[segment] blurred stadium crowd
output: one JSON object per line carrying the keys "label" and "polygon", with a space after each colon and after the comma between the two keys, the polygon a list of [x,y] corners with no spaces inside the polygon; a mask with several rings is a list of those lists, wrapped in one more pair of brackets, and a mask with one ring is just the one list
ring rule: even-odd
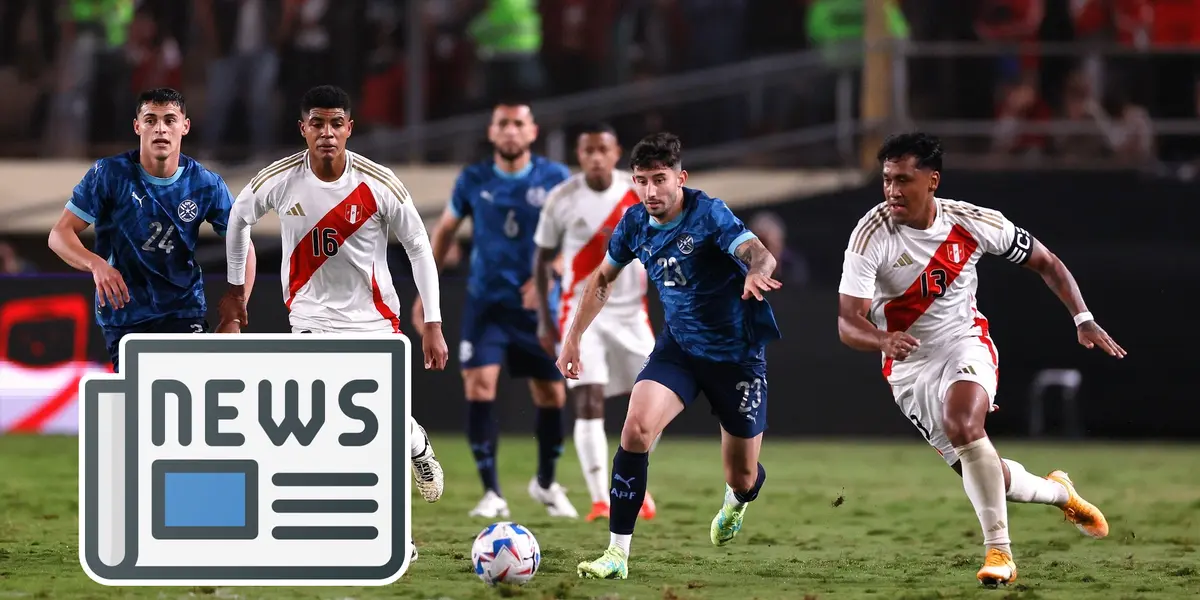
{"label": "blurred stadium crowd", "polygon": [[[103,154],[127,146],[131,99],[139,90],[166,84],[184,90],[195,129],[185,151],[210,160],[235,147],[237,161],[273,156],[276,145],[294,143],[292,104],[308,86],[333,82],[356,93],[358,128],[392,130],[405,127],[408,35],[417,29],[408,19],[418,15],[425,63],[422,101],[426,120],[435,120],[482,108],[499,97],[545,98],[718,66],[766,55],[817,49],[823,65],[792,81],[774,82],[768,109],[749,117],[735,104],[653,111],[623,126],[640,130],[667,127],[685,131],[692,146],[832,121],[837,72],[857,75],[862,66],[863,0],[0,0],[0,130],[10,142],[0,155],[53,157]],[[975,141],[976,150],[1004,154],[1050,154],[1067,158],[1115,157],[1135,163],[1190,160],[1200,155],[1196,136],[1156,135],[1155,120],[1200,118],[1200,0],[886,0],[888,36],[906,42],[998,42],[1015,50],[993,56],[924,56],[906,60],[909,112],[913,119],[994,119],[995,130]],[[1064,118],[1085,125],[1072,135],[1022,132],[1016,124]],[[1039,44],[1069,42],[1130,51],[1043,55]]]}

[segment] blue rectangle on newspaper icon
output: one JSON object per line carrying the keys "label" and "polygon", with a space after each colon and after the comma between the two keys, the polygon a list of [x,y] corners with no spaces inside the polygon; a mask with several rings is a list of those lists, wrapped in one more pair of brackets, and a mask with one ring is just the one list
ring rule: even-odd
{"label": "blue rectangle on newspaper icon", "polygon": [[168,527],[243,527],[245,523],[245,475],[240,473],[175,473],[169,472],[165,474],[164,496],[165,509],[164,524]]}
{"label": "blue rectangle on newspaper icon", "polygon": [[258,473],[257,462],[250,460],[156,460],[152,464],[152,534],[157,539],[211,539],[216,540],[255,539],[258,533]]}

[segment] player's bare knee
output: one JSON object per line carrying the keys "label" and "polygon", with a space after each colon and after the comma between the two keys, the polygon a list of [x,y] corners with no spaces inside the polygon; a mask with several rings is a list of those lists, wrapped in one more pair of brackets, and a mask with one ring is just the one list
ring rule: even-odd
{"label": "player's bare knee", "polygon": [[985,422],[990,400],[985,390],[978,383],[971,381],[957,381],[949,387],[944,404],[942,423],[944,432],[953,446],[960,447],[986,437]]}
{"label": "player's bare knee", "polygon": [[621,433],[621,447],[627,451],[639,453],[648,452],[654,440],[658,433],[648,421],[631,414],[627,417]]}
{"label": "player's bare knee", "polygon": [[561,408],[565,406],[566,398],[566,393],[565,386],[562,381],[532,379],[529,384],[534,405],[541,408]]}
{"label": "player's bare knee", "polygon": [[464,393],[468,401],[494,401],[496,396],[497,382],[496,374],[491,372],[486,369],[469,369],[463,370]]}

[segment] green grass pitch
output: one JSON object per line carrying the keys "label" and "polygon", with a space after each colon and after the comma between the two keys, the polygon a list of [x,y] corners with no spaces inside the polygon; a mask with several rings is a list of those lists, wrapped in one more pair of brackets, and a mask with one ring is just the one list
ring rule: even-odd
{"label": "green grass pitch", "polygon": [[[640,524],[633,540],[630,580],[586,581],[576,578],[575,564],[598,555],[608,543],[607,523],[553,520],[524,491],[536,463],[532,438],[506,437],[500,445],[501,478],[515,521],[533,529],[545,555],[538,575],[524,588],[488,588],[471,573],[469,552],[473,536],[488,523],[466,517],[481,492],[465,440],[460,436],[434,436],[434,446],[446,470],[446,492],[440,503],[426,504],[413,492],[413,525],[421,557],[397,584],[373,588],[106,588],[90,581],[79,566],[77,542],[77,441],[70,437],[0,436],[0,598],[191,598],[340,599],[579,598],[634,599],[979,598],[1064,599],[1187,598],[1200,596],[1200,447],[1159,445],[1042,445],[996,442],[1002,453],[1041,475],[1057,467],[1069,471],[1082,494],[1104,510],[1112,526],[1109,539],[1085,539],[1054,507],[1010,504],[1010,523],[1020,578],[1009,589],[983,590],[974,580],[983,556],[979,526],[957,476],[922,442],[803,442],[766,438],[763,461],[769,476],[760,498],[750,507],[741,536],[720,550],[709,543],[709,522],[720,505],[723,489],[718,440],[673,438],[668,434],[650,461],[650,489],[659,504],[659,518]],[[582,514],[590,506],[573,448],[567,444],[558,476]]]}

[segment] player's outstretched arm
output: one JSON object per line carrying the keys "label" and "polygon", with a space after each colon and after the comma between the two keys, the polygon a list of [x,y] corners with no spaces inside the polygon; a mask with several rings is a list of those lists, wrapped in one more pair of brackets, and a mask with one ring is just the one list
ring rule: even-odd
{"label": "player's outstretched arm", "polygon": [[603,308],[610,294],[612,286],[624,267],[606,259],[589,278],[574,318],[563,338],[562,349],[556,365],[566,378],[577,379],[582,367],[580,360],[579,344],[583,334]]}
{"label": "player's outstretched arm", "polygon": [[734,256],[746,265],[748,269],[742,299],[749,299],[752,295],[758,300],[763,300],[762,293],[779,289],[782,284],[770,276],[775,272],[777,260],[757,237],[752,237],[738,245],[734,252]]}
{"label": "player's outstretched arm", "polygon": [[[446,257],[450,249],[462,220],[455,212],[452,207],[446,207],[430,235],[430,246],[435,272],[440,273],[444,266]],[[420,291],[413,304],[411,319],[414,329],[418,335],[423,335],[425,318],[425,312],[422,297]]]}
{"label": "player's outstretched arm", "polygon": [[1127,352],[1113,340],[1096,322],[1088,310],[1076,281],[1064,263],[1038,240],[1033,239],[1030,255],[1024,266],[1040,275],[1046,284],[1067,308],[1075,320],[1079,343],[1090,349],[1097,346],[1112,356],[1123,359]]}
{"label": "player's outstretched arm", "polygon": [[63,261],[78,270],[92,273],[95,281],[99,306],[123,307],[130,299],[129,291],[119,272],[103,258],[87,249],[78,235],[91,224],[68,209],[64,209],[63,213],[49,234],[48,245]]}

